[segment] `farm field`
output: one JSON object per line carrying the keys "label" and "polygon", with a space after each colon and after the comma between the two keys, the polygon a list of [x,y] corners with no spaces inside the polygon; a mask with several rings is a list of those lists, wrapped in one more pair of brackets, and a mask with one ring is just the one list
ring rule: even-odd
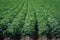
{"label": "farm field", "polygon": [[60,40],[60,0],[0,0],[0,40]]}

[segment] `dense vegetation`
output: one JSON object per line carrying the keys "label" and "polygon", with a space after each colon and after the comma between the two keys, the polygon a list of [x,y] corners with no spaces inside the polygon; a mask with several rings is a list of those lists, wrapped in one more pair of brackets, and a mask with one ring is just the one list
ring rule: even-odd
{"label": "dense vegetation", "polygon": [[0,36],[7,37],[15,37],[13,36],[18,35],[22,37],[29,36],[30,37],[34,37],[34,35],[38,36],[39,34],[39,38],[41,36],[45,36],[49,38],[55,38],[53,37],[60,38],[60,0],[0,0]]}

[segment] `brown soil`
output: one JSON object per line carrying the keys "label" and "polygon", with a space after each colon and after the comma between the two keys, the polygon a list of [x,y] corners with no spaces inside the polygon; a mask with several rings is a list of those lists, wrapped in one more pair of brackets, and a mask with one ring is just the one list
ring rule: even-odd
{"label": "brown soil", "polygon": [[[48,39],[50,38],[44,37],[40,37],[36,40],[60,40],[60,39],[56,38]],[[32,38],[28,37],[24,37],[20,40],[35,40]]]}

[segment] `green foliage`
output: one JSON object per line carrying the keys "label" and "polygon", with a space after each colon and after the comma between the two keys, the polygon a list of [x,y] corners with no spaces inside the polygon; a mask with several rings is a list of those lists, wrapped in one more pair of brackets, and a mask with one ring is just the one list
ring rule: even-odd
{"label": "green foliage", "polygon": [[38,26],[38,34],[41,35],[46,35],[46,34],[48,31],[47,21],[46,12],[43,7],[42,7],[40,11],[37,11],[36,16],[37,16]]}
{"label": "green foliage", "polygon": [[1,21],[0,24],[0,30],[5,30],[6,27],[10,25],[15,17],[19,12],[22,7],[20,6],[24,6],[19,4],[17,5],[17,9],[16,7],[13,11],[12,10],[10,14],[10,12],[7,14],[5,16]]}
{"label": "green foliage", "polygon": [[13,20],[12,22],[8,27],[6,31],[3,32],[7,32],[4,34],[9,34],[10,33],[12,35],[16,34],[20,34],[21,36],[21,31],[24,24],[25,18],[27,11],[26,5],[27,6],[26,2],[22,3],[25,4],[21,10],[18,14]]}
{"label": "green foliage", "polygon": [[[60,29],[59,25],[60,25],[60,16],[59,16],[60,15],[60,12],[59,12],[60,8],[59,9],[60,6],[59,3],[60,3],[60,1],[59,0],[36,0],[35,2],[34,0],[31,1],[29,0],[30,1],[30,3],[33,7],[37,13],[36,12],[37,20],[38,20],[38,33],[39,35],[46,35],[47,34],[50,33],[51,36],[53,36],[53,37],[59,37],[59,35],[60,33],[59,33],[60,32],[59,29]],[[33,3],[34,2],[34,3]],[[33,5],[34,4],[34,5]]]}
{"label": "green foliage", "polygon": [[6,16],[4,15],[8,14],[15,9],[16,9],[16,8],[20,2],[18,1],[20,0],[15,1],[17,0],[8,0],[10,1],[6,0],[0,0],[0,20],[1,20]]}
{"label": "green foliage", "polygon": [[23,26],[22,31],[21,31],[23,36],[32,36],[34,34],[35,30],[35,20],[36,22],[35,16],[35,12],[31,6],[31,4],[30,6],[28,2],[28,11],[26,16],[25,23]]}
{"label": "green foliage", "polygon": [[[9,36],[17,34],[24,36],[32,36],[35,32],[36,31],[35,27],[39,28],[38,29],[37,31],[39,36],[47,36],[47,34],[48,34],[54,37],[59,37],[60,39],[60,0],[0,0],[0,33],[1,31],[0,35],[2,32],[5,36],[5,33],[7,35],[11,35]],[[36,24],[36,20],[37,22],[37,26],[35,26]]]}

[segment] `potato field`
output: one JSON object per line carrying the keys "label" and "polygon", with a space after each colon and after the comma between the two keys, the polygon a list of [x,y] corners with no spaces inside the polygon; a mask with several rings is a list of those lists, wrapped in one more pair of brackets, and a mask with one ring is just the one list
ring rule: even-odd
{"label": "potato field", "polygon": [[60,40],[60,0],[0,0],[0,40]]}

